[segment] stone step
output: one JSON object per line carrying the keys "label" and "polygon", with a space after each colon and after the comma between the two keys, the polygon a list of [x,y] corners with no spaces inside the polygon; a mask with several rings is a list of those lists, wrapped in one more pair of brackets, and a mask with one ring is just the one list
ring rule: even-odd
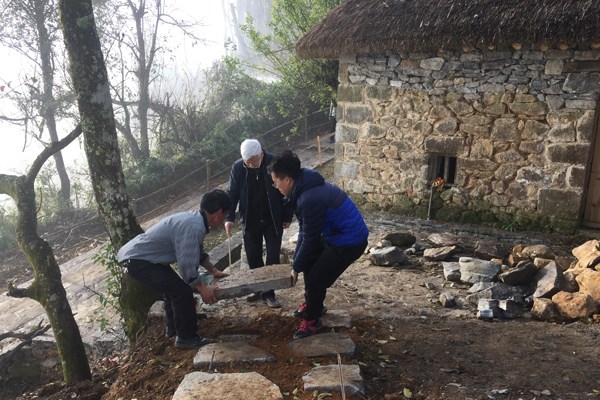
{"label": "stone step", "polygon": [[223,374],[219,373],[195,372],[186,375],[174,394],[172,400],[193,400],[197,399],[210,400],[238,400],[242,399],[283,400],[283,396],[277,386],[262,375],[256,372]]}
{"label": "stone step", "polygon": [[[255,372],[243,373],[209,373],[212,368],[235,364],[250,364],[276,362],[275,357],[268,352],[250,345],[243,340],[208,344],[200,348],[194,358],[194,367],[198,369],[208,368],[208,372],[195,372],[186,375],[175,393],[173,400],[185,400],[198,398],[219,400],[238,399],[284,399],[278,387],[265,377]],[[366,393],[359,365],[348,365],[330,364],[310,369],[302,378],[305,391],[342,392],[349,395]],[[311,357],[330,357],[338,355],[353,356],[356,347],[350,337],[334,333],[324,333],[297,340],[292,340],[288,347],[300,355]]]}
{"label": "stone step", "polygon": [[194,358],[193,364],[196,369],[201,369],[207,367],[221,367],[235,364],[246,363],[250,363],[254,364],[275,362],[276,360],[274,356],[268,352],[256,347],[250,345],[243,341],[233,341],[235,342],[212,343],[200,348]]}

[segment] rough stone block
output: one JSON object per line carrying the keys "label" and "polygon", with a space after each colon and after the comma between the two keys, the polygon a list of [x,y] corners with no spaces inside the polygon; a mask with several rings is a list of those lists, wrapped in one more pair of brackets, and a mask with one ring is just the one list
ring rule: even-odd
{"label": "rough stone block", "polygon": [[590,144],[571,143],[573,144],[555,144],[548,146],[548,158],[551,162],[578,165],[584,165],[588,158],[590,149]]}
{"label": "rough stone block", "polygon": [[465,146],[463,138],[459,137],[428,137],[425,142],[425,148],[428,152],[446,154],[461,154],[463,151]]}
{"label": "rough stone block", "polygon": [[550,189],[541,189],[539,192],[538,203],[539,201],[539,209],[542,213],[559,216],[566,219],[570,218],[575,219],[577,218],[582,195],[578,192],[572,190]]}
{"label": "rough stone block", "polygon": [[215,290],[215,297],[220,300],[245,296],[249,294],[261,291],[284,289],[291,287],[291,266],[288,264],[277,264],[256,269],[240,271],[221,279],[212,282],[219,288]]}

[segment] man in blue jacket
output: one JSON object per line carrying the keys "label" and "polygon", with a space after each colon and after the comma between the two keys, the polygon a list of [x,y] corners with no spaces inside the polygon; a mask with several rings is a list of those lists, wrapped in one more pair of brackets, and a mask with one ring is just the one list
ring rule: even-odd
{"label": "man in blue jacket", "polygon": [[299,158],[289,150],[275,158],[269,168],[274,184],[293,207],[300,227],[292,268],[292,285],[296,284],[300,271],[304,274],[304,292],[305,302],[294,312],[294,316],[302,319],[299,330],[293,335],[295,339],[303,338],[318,333],[323,327],[319,317],[325,313],[324,301],[327,290],[348,267],[362,255],[367,245],[368,229],[358,209],[346,193],[336,186],[325,181],[319,173],[310,169],[302,168]]}
{"label": "man in blue jacket", "polygon": [[[232,205],[225,223],[225,229],[229,236],[232,231],[236,216],[235,212],[239,202],[239,211],[240,219],[243,225],[243,241],[248,263],[250,269],[260,268],[266,265],[279,264],[283,229],[289,227],[292,219],[292,209],[283,205],[283,197],[279,191],[273,187],[273,182],[266,168],[272,159],[272,155],[264,151],[260,143],[255,138],[243,141],[240,147],[242,158],[236,161],[232,166],[229,184],[229,193]],[[261,299],[270,307],[277,308],[281,306],[272,289],[261,293],[254,293],[247,296],[247,301],[255,301]],[[263,237],[266,245],[266,260],[263,260]]]}

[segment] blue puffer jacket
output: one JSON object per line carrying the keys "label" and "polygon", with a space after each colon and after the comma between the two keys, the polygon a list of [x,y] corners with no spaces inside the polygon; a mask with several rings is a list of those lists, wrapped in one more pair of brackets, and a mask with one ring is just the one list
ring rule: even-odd
{"label": "blue puffer jacket", "polygon": [[304,271],[315,259],[316,254],[322,235],[331,246],[351,246],[363,244],[368,239],[368,229],[358,209],[346,193],[336,186],[325,181],[319,173],[310,169],[303,168],[300,176],[295,182],[288,200],[295,209],[295,213],[300,225],[300,230],[293,263],[293,269],[298,272]]}

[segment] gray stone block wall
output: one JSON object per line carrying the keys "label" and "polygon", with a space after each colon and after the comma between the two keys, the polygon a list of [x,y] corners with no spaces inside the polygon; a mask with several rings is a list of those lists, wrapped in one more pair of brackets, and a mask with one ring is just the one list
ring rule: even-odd
{"label": "gray stone block wall", "polygon": [[600,94],[600,74],[595,72],[563,72],[574,62],[600,60],[600,50],[581,51],[550,49],[546,51],[473,51],[468,53],[440,52],[434,54],[408,53],[346,57],[340,71],[335,175],[337,183],[376,208],[392,208],[399,206],[426,207],[430,194],[431,177],[428,171],[432,153],[457,157],[457,168],[454,188],[442,197],[441,208],[459,205],[463,212],[488,210],[500,218],[523,216],[576,225],[585,189],[585,173],[591,159],[595,113]]}

